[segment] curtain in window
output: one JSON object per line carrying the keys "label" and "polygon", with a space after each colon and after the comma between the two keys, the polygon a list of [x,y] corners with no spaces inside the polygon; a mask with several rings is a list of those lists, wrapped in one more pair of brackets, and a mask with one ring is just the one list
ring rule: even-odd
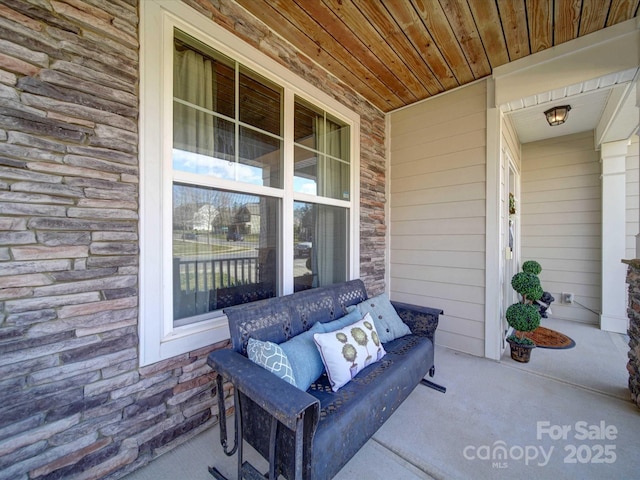
{"label": "curtain in window", "polygon": [[[346,280],[347,228],[346,212],[344,208],[322,205],[316,205],[316,221],[313,245],[314,258],[311,263],[314,268],[316,286],[323,286]],[[315,125],[316,147],[325,153],[318,155],[317,179],[318,185],[318,195],[331,198],[341,199],[349,189],[344,183],[349,181],[349,166],[334,159],[346,157],[348,147],[342,127],[321,117],[316,117]]]}
{"label": "curtain in window", "polygon": [[[176,46],[174,50],[174,98],[180,99],[210,111],[215,110],[215,96],[216,82],[215,63],[210,59],[190,49]],[[196,108],[174,101],[174,148],[208,156],[214,156],[214,118],[211,114]]]}

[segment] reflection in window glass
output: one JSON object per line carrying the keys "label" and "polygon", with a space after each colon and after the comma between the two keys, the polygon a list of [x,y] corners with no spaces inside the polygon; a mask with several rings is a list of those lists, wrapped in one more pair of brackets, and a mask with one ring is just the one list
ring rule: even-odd
{"label": "reflection in window glass", "polygon": [[238,180],[247,183],[276,187],[282,187],[282,171],[281,167],[283,155],[282,140],[256,131],[245,127],[240,127],[240,154],[237,169]]}
{"label": "reflection in window glass", "polygon": [[296,146],[294,149],[294,188],[296,192],[304,193],[312,195],[317,195],[317,173],[318,159],[319,153]]}
{"label": "reflection in window glass", "polygon": [[277,136],[281,136],[282,124],[281,106],[282,100],[282,88],[254,72],[244,67],[240,67],[239,87],[240,89],[239,95],[240,121],[264,131]]}
{"label": "reflection in window glass", "polygon": [[223,55],[176,30],[174,43],[173,170],[209,176],[223,179],[279,188],[283,186],[282,171],[283,154],[282,143],[282,88],[244,67],[240,68],[239,83],[239,113],[235,110],[236,88],[235,75],[237,64]]}
{"label": "reflection in window glass", "polygon": [[196,316],[231,306],[277,295],[277,227],[279,223],[279,203],[278,199],[193,186],[173,184],[173,289],[174,325],[178,326],[197,320]]}
{"label": "reflection in window glass", "polygon": [[[233,180],[236,173],[234,135],[234,123],[211,117],[180,104],[176,104],[174,110],[174,119],[180,126],[174,126],[174,145],[173,168],[175,170]],[[209,134],[215,131],[217,135],[217,140],[213,142],[213,137]],[[195,115],[189,115],[190,111]]]}
{"label": "reflection in window glass", "polygon": [[235,62],[231,59],[184,33],[176,29],[174,41],[174,65],[173,92],[174,98],[204,110],[215,112],[229,118],[235,118],[235,102],[233,101],[235,93]]}
{"label": "reflection in window glass", "polygon": [[348,217],[348,210],[343,208],[304,202],[294,202],[294,291],[328,285],[348,280],[348,244],[349,240]]}
{"label": "reflection in window glass", "polygon": [[350,200],[350,133],[349,126],[302,100],[296,97],[294,112],[294,130],[295,152],[294,191],[343,200]]}

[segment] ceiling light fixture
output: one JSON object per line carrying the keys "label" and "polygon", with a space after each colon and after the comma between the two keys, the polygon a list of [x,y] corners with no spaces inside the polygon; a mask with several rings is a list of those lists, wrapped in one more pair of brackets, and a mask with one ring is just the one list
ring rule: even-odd
{"label": "ceiling light fixture", "polygon": [[547,120],[550,126],[555,126],[563,124],[566,120],[568,116],[568,112],[572,109],[570,105],[560,106],[554,107],[544,112]]}

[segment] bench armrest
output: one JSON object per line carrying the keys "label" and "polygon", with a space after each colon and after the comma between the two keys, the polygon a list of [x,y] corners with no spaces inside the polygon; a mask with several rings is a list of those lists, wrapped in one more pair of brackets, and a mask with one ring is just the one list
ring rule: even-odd
{"label": "bench armrest", "polygon": [[444,314],[443,310],[434,308],[414,305],[392,301],[391,303],[404,323],[408,325],[412,333],[416,335],[427,337],[435,344],[434,338],[439,319],[439,315]]}
{"label": "bench armrest", "polygon": [[311,395],[297,388],[233,350],[225,349],[212,352],[208,357],[207,364],[216,372],[231,383],[234,387],[252,400],[272,416],[288,428],[295,431],[298,419],[304,418],[306,424],[314,430],[318,423],[320,405],[318,400]]}

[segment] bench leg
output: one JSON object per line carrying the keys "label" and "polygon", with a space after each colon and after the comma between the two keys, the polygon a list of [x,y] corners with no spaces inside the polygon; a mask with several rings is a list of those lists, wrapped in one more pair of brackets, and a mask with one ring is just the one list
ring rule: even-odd
{"label": "bench leg", "polygon": [[[275,466],[276,452],[276,445],[278,422],[276,418],[273,418],[271,423],[269,457],[269,470],[268,474],[263,475],[252,465],[246,461],[243,462],[243,442],[242,407],[238,388],[234,389],[234,404],[235,434],[233,447],[229,448],[228,438],[226,424],[226,416],[224,406],[224,398],[223,391],[222,378],[219,374],[216,379],[217,383],[218,399],[219,426],[220,430],[220,442],[226,455],[231,456],[237,453],[237,479],[254,480],[263,480],[267,478],[270,480],[275,480],[276,476]],[[229,480],[216,468],[210,465],[207,471],[217,480]]]}
{"label": "bench leg", "polygon": [[209,473],[217,480],[228,480],[227,477],[226,477],[221,473],[215,467],[209,466],[208,469]]}
{"label": "bench leg", "polygon": [[[431,381],[423,378],[421,381],[421,384],[433,389],[434,389],[442,393],[446,393],[446,388]],[[435,374],[435,365],[432,365],[429,371],[429,377],[433,377]]]}
{"label": "bench leg", "polygon": [[[240,412],[240,401],[237,389],[234,392],[234,406],[235,432],[233,446],[229,449],[227,430],[227,426],[223,386],[223,379],[221,375],[217,375],[216,380],[216,384],[218,400],[218,414],[220,433],[220,442],[223,448],[225,455],[232,456],[237,453],[238,455],[238,468],[237,466],[238,479],[241,479],[242,449],[242,444],[243,440],[242,433],[242,422]],[[211,475],[218,480],[228,480],[216,467],[209,466],[208,470]]]}
{"label": "bench leg", "polygon": [[438,391],[442,393],[446,393],[446,387],[437,384],[431,381],[426,379],[422,379],[420,383],[423,385]]}

